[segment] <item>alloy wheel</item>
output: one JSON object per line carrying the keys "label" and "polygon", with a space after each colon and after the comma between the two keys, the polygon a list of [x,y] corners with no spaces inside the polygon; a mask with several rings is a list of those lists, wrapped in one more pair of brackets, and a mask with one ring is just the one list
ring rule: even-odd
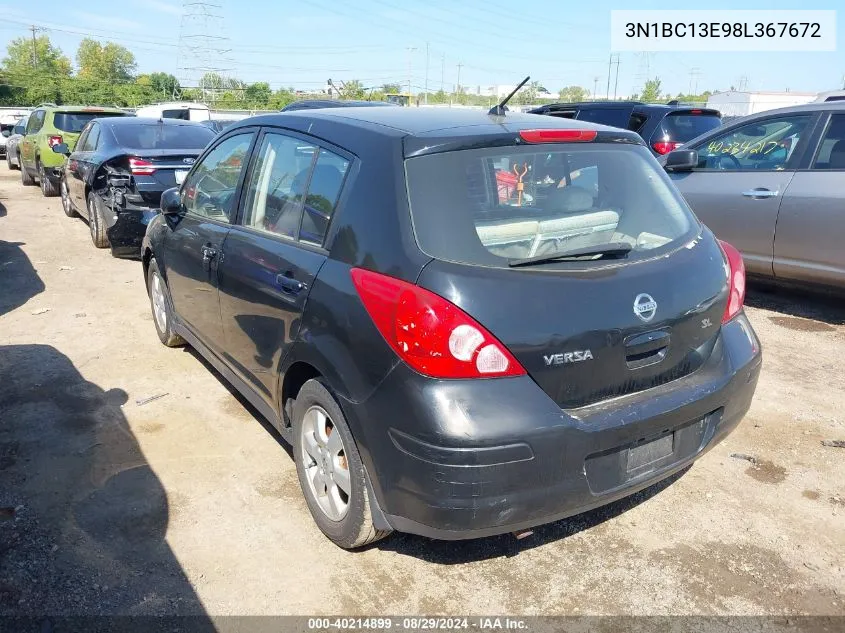
{"label": "alloy wheel", "polygon": [[309,489],[322,512],[333,521],[341,521],[348,513],[351,491],[351,479],[344,444],[340,432],[336,430],[328,414],[322,407],[314,405],[305,412],[301,428],[301,456]]}
{"label": "alloy wheel", "polygon": [[151,291],[151,298],[154,317],[159,330],[162,332],[167,332],[167,316],[166,301],[164,291],[164,284],[159,274],[155,271],[152,276]]}

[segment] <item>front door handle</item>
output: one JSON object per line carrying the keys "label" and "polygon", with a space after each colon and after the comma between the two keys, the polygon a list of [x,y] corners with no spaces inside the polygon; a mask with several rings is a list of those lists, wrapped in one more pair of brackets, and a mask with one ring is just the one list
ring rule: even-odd
{"label": "front door handle", "polygon": [[307,288],[307,285],[287,275],[281,274],[276,275],[276,282],[283,292],[295,295]]}
{"label": "front door handle", "polygon": [[779,191],[775,190],[773,191],[768,189],[762,188],[753,189],[741,192],[743,196],[753,198],[770,198],[775,197],[779,195]]}
{"label": "front door handle", "polygon": [[204,264],[210,264],[211,260],[215,258],[217,254],[217,250],[213,247],[209,245],[204,245],[201,249]]}

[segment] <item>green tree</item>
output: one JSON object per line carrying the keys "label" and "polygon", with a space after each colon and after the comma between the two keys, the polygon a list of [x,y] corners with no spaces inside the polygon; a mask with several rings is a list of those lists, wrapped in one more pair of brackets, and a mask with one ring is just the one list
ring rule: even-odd
{"label": "green tree", "polygon": [[162,72],[155,72],[149,75],[150,83],[152,89],[155,94],[167,98],[171,98],[180,90],[180,85],[177,79],[174,75]]}
{"label": "green tree", "polygon": [[382,85],[382,93],[401,93],[402,91],[400,84],[396,83],[387,83]]}
{"label": "green tree", "polygon": [[7,45],[7,54],[2,63],[3,71],[19,81],[26,77],[30,77],[35,73],[55,77],[66,77],[71,75],[71,62],[58,47],[53,46],[48,36],[42,35],[33,40],[27,37],[16,38]]}
{"label": "green tree", "polygon": [[134,55],[126,48],[118,44],[109,42],[104,45],[90,38],[85,38],[80,42],[76,57],[79,70],[79,77],[94,79],[98,79],[112,83],[117,82],[125,82],[130,80],[137,66]]}
{"label": "green tree", "polygon": [[244,92],[244,99],[250,107],[261,108],[267,107],[274,93],[267,82],[258,82],[247,86]]}
{"label": "green tree", "polygon": [[558,91],[558,95],[561,101],[570,102],[577,102],[586,100],[588,93],[588,91],[580,86],[572,85],[563,88]]}
{"label": "green tree", "polygon": [[365,98],[366,94],[365,90],[362,84],[359,80],[351,80],[344,83],[340,90],[340,97],[343,99],[361,99]]}
{"label": "green tree", "polygon": [[658,78],[646,80],[641,96],[640,94],[640,100],[647,103],[652,103],[658,101],[660,97],[661,80]]}

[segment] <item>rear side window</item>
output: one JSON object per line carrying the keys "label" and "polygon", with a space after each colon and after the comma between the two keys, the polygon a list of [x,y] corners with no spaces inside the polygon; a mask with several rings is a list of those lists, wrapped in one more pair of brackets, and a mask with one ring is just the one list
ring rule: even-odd
{"label": "rear side window", "polygon": [[491,148],[442,153],[407,160],[406,169],[413,223],[418,245],[427,254],[438,259],[481,265],[507,266],[507,259],[546,255],[613,242],[626,242],[633,247],[625,262],[648,256],[654,249],[667,250],[684,238],[691,238],[697,225],[688,208],[644,147],[603,144],[564,144],[527,147]]}
{"label": "rear side window", "polygon": [[812,168],[818,170],[826,170],[833,169],[840,170],[845,169],[845,114],[834,114],[831,118]]}
{"label": "rear side window", "polygon": [[610,126],[622,128],[626,128],[630,118],[630,108],[583,108],[578,112],[577,119],[584,120]]}
{"label": "rear side window", "polygon": [[670,141],[680,143],[685,143],[704,133],[721,126],[721,117],[710,114],[692,114],[680,112],[678,113],[671,113],[664,117],[654,134],[651,142],[664,141]]}
{"label": "rear side window", "polygon": [[125,116],[124,113],[96,112],[55,112],[53,118],[53,124],[56,129],[66,132],[73,133],[80,133],[87,123],[95,118],[102,118],[118,116]]}
{"label": "rear side window", "polygon": [[119,145],[126,148],[137,149],[202,149],[215,137],[214,131],[205,126],[197,125],[167,125],[151,123],[149,124],[139,124],[113,125],[112,130]]}
{"label": "rear side window", "polygon": [[781,170],[787,167],[810,119],[810,115],[790,115],[773,117],[738,126],[729,131],[711,137],[706,141],[693,148],[698,151],[699,158],[698,169],[736,170]]}
{"label": "rear side window", "polygon": [[79,140],[76,150],[81,152],[88,151],[92,151],[96,149],[99,140],[100,132],[100,126],[93,122],[87,129],[87,131],[83,131],[82,135]]}

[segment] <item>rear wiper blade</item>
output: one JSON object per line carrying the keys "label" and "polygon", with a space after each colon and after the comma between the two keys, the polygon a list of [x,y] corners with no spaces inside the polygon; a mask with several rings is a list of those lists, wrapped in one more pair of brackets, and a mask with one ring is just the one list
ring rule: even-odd
{"label": "rear wiper blade", "polygon": [[609,242],[607,243],[565,251],[526,258],[509,259],[507,264],[511,267],[516,267],[558,261],[572,260],[584,257],[597,256],[607,256],[624,257],[632,250],[632,246],[628,243],[624,242]]}

